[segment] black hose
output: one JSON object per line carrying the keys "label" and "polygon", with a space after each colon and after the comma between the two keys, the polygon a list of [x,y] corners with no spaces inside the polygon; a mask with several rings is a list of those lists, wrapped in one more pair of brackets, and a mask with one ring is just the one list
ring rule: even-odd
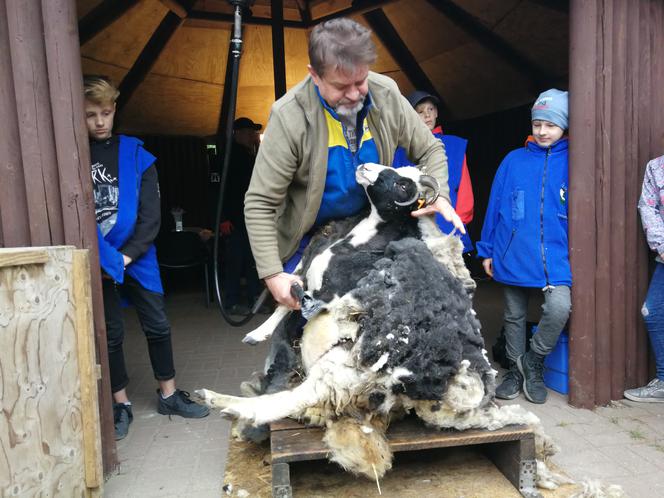
{"label": "black hose", "polygon": [[238,320],[234,319],[224,308],[221,292],[219,270],[219,227],[221,223],[221,215],[224,193],[230,160],[233,132],[233,124],[235,117],[240,58],[242,49],[242,1],[231,1],[235,8],[233,30],[231,34],[231,50],[232,60],[231,69],[230,90],[227,95],[229,100],[227,120],[225,127],[225,142],[223,162],[221,173],[215,222],[213,252],[213,268],[216,299],[223,317],[229,325],[239,327],[248,322],[254,315],[259,305],[258,301],[250,313]]}

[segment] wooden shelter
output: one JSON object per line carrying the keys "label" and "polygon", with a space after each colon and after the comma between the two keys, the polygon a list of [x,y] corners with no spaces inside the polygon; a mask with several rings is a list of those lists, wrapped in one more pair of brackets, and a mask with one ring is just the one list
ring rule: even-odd
{"label": "wooden shelter", "polygon": [[[574,282],[570,350],[570,403],[588,408],[622,397],[622,389],[648,380],[648,346],[639,311],[647,286],[649,257],[635,207],[646,161],[664,152],[664,4],[659,0],[324,0],[257,0],[244,28],[244,50],[240,70],[237,113],[265,124],[273,101],[306,75],[308,29],[322,20],[341,15],[352,17],[374,30],[379,56],[374,70],[394,77],[405,94],[418,87],[440,95],[444,127],[470,138],[469,161],[475,189],[477,215],[473,229],[477,235],[493,175],[502,155],[521,144],[528,130],[528,106],[539,92],[551,86],[571,89],[570,236]],[[160,180],[207,174],[192,166],[190,156],[178,156],[179,141],[200,140],[218,135],[228,109],[224,107],[232,9],[226,0],[0,0],[0,117],[5,127],[0,137],[0,247],[70,244],[92,250],[91,268],[97,267],[96,241],[89,171],[89,154],[82,108],[81,73],[106,74],[120,84],[118,130],[140,136],[157,135],[169,144],[178,160],[160,166]],[[102,366],[101,401],[105,470],[115,467],[115,462],[99,274],[92,272],[98,357]],[[179,186],[168,195],[179,196],[183,183],[173,180]]]}

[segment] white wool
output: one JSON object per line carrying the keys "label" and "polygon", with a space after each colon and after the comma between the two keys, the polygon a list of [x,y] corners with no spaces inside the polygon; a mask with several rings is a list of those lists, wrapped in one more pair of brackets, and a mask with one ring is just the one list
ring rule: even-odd
{"label": "white wool", "polygon": [[603,486],[599,480],[585,480],[580,483],[582,489],[580,492],[573,495],[569,498],[626,498],[627,496],[621,486],[615,485]]}
{"label": "white wool", "polygon": [[371,371],[376,372],[382,368],[387,362],[389,357],[389,353],[385,352],[370,368]]}

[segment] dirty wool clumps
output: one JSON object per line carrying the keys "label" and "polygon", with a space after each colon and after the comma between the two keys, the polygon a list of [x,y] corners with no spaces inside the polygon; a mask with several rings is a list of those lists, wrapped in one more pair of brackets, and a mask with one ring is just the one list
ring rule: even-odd
{"label": "dirty wool clumps", "polygon": [[485,381],[492,377],[492,370],[482,353],[483,345],[479,322],[474,315],[471,299],[463,289],[461,282],[436,260],[423,242],[412,238],[389,243],[384,257],[374,264],[374,269],[358,283],[352,294],[366,312],[359,317],[360,330],[362,335],[361,365],[370,367],[386,357],[383,369],[401,368],[410,372],[399,379],[402,384],[394,386],[413,400],[442,400],[451,377],[456,374],[463,359],[470,361],[470,370],[479,373]]}

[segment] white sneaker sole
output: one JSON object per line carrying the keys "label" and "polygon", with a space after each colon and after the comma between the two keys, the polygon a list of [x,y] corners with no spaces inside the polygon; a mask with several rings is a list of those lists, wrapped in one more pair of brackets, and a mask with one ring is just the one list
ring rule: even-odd
{"label": "white sneaker sole", "polygon": [[627,393],[624,393],[624,397],[632,401],[638,402],[659,403],[664,403],[664,398],[647,398],[635,396]]}

